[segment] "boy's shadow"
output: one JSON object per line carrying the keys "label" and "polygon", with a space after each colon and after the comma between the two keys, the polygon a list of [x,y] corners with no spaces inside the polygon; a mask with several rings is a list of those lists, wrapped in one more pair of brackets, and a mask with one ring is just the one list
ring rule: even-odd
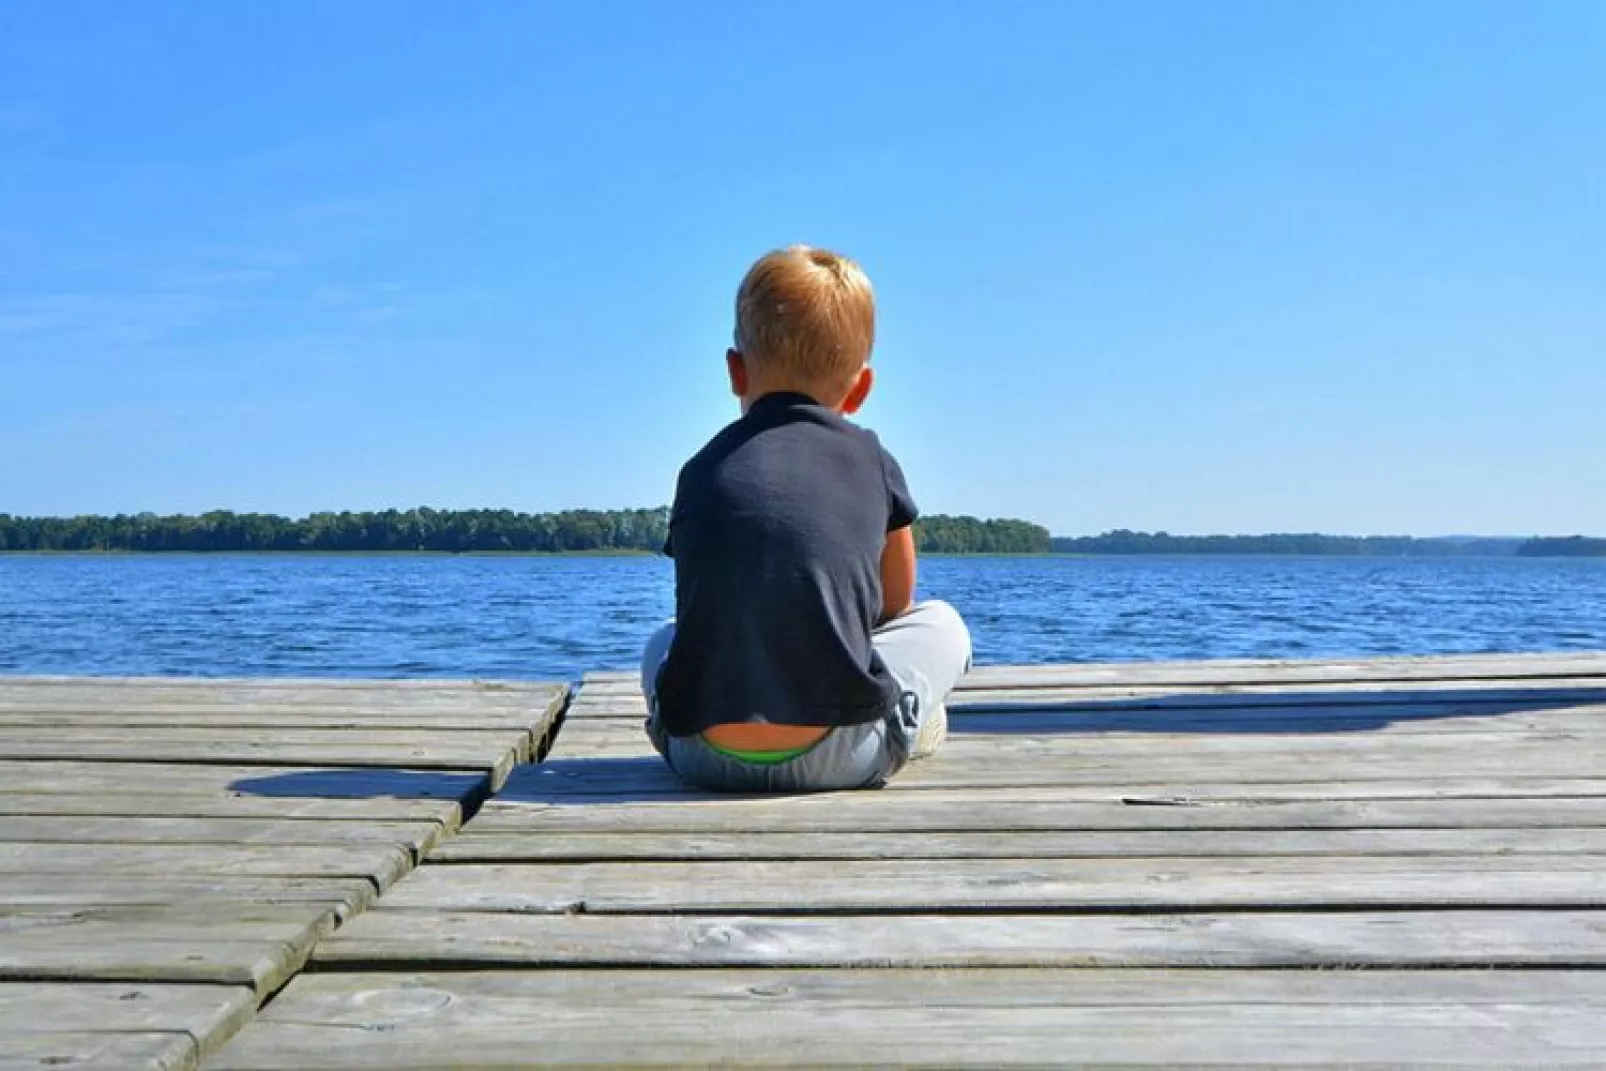
{"label": "boy's shadow", "polygon": [[657,753],[629,757],[549,758],[541,764],[519,767],[496,797],[498,803],[578,806],[607,803],[735,800],[750,798],[741,794],[711,792],[690,787],[680,781]]}
{"label": "boy's shadow", "polygon": [[[742,798],[688,788],[675,777],[656,754],[622,758],[550,758],[539,764],[518,766],[494,796],[499,803],[583,805],[609,803]],[[375,768],[326,768],[241,778],[229,784],[230,791],[243,795],[276,798],[457,800],[471,815],[491,795],[489,775],[483,773]]]}
{"label": "boy's shadow", "polygon": [[236,779],[228,786],[230,791],[241,795],[274,798],[461,800],[489,787],[489,776],[485,773],[381,768],[350,767],[299,770],[294,772]]}

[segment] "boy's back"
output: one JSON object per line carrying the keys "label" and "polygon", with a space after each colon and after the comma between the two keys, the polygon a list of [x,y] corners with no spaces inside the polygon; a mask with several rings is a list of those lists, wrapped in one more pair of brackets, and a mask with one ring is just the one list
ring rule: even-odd
{"label": "boy's back", "polygon": [[676,561],[677,620],[654,635],[643,656],[642,684],[649,706],[648,737],[681,778],[703,787],[742,791],[865,787],[882,784],[910,758],[935,750],[945,729],[944,700],[970,661],[969,633],[953,609],[937,601],[914,606],[915,554],[911,526],[916,512],[900,470],[873,434],[846,421],[870,393],[875,311],[870,281],[851,259],[796,245],[761,257],[745,276],[737,295],[735,345],[725,354],[732,392],[741,400],[743,417],[721,432],[681,470],[666,549]]}
{"label": "boy's back", "polygon": [[657,686],[664,729],[673,736],[690,735],[720,724],[760,720],[775,724],[821,726],[857,724],[883,718],[902,691],[870,644],[882,607],[881,560],[888,533],[912,524],[916,511],[900,469],[874,436],[803,393],[773,393],[762,397],[685,465],[680,477],[671,524],[670,551],[676,560],[678,634]]}

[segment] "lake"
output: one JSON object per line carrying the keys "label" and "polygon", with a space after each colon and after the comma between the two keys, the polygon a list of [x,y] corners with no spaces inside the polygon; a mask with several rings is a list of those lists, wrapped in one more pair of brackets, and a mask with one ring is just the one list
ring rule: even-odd
{"label": "lake", "polygon": [[[586,670],[630,667],[647,633],[672,613],[671,563],[655,557],[209,555],[0,555],[0,673],[54,674],[576,678]],[[935,558],[922,561],[921,594],[953,602],[972,624],[979,662],[1012,663],[1241,657],[1305,657],[1606,649],[1606,559],[1072,558]]]}

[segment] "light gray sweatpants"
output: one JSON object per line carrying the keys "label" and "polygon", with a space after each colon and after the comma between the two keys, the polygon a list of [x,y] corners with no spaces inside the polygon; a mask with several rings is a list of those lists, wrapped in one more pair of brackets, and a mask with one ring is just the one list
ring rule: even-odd
{"label": "light gray sweatpants", "polygon": [[664,733],[657,720],[656,680],[675,636],[674,623],[666,624],[648,641],[642,661],[642,687],[648,702],[647,736],[674,772],[691,785],[721,791],[748,792],[791,792],[880,787],[908,761],[934,753],[944,740],[947,732],[946,699],[971,664],[970,632],[957,612],[946,602],[926,601],[874,630],[872,643],[903,690],[898,707],[880,721],[836,728],[810,750],[786,762],[768,765],[748,763],[709,746],[701,736],[672,737]]}

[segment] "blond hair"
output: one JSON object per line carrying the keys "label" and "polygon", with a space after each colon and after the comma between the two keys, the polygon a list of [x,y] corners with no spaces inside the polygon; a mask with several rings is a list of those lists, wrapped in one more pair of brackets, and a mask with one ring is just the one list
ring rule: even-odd
{"label": "blond hair", "polygon": [[742,281],[737,296],[735,346],[760,374],[776,375],[796,385],[827,390],[849,390],[853,379],[869,360],[875,333],[874,295],[869,279],[857,263],[844,256],[801,244],[768,253],[753,264]]}

